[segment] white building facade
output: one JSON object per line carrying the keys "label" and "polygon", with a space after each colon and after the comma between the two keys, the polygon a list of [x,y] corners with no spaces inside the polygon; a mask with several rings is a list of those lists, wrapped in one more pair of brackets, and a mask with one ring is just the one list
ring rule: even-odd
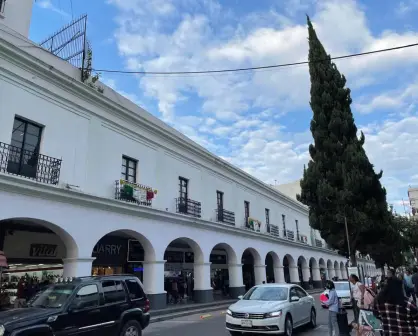
{"label": "white building facade", "polygon": [[[27,40],[32,0],[2,2],[0,22],[0,250],[4,251],[10,263],[44,266],[49,263],[62,264],[64,277],[91,275],[93,269],[111,268],[115,272],[139,272],[154,309],[166,306],[166,279],[170,274],[187,271],[193,277],[194,301],[207,302],[213,300],[213,279],[219,271],[228,279],[230,297],[236,297],[245,291],[245,286],[270,281],[280,282],[285,281],[322,287],[321,277],[347,279],[346,259],[326,247],[320,238],[312,238],[307,207],[222,160],[104,85],[102,93],[80,81],[82,71]],[[366,261],[369,275],[377,273],[372,261]]]}

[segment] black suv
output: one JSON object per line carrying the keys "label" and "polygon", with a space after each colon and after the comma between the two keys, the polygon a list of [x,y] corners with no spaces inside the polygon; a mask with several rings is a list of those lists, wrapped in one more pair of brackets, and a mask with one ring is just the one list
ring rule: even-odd
{"label": "black suv", "polygon": [[120,275],[116,276],[103,276],[75,278],[71,281],[50,285],[28,304],[28,308],[12,309],[0,313],[0,336],[65,336],[69,335],[98,336],[140,336],[149,323],[150,319],[149,310],[149,301],[145,294],[141,283],[138,278],[128,275]]}

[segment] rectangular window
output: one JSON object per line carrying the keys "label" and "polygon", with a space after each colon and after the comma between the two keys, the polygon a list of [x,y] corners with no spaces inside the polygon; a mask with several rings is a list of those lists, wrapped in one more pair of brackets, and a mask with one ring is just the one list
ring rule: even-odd
{"label": "rectangular window", "polygon": [[298,220],[295,220],[296,229],[297,237],[297,241],[301,240],[300,239],[299,230]]}
{"label": "rectangular window", "polygon": [[265,210],[266,225],[270,225],[270,211],[267,207]]}
{"label": "rectangular window", "polygon": [[0,0],[0,13],[4,13],[5,9],[6,0]]}
{"label": "rectangular window", "polygon": [[102,284],[103,291],[104,295],[105,303],[113,303],[122,302],[126,300],[126,294],[123,286],[121,282],[122,281],[114,281],[108,280],[110,281],[103,281]]}
{"label": "rectangular window", "polygon": [[287,236],[286,223],[286,217],[283,213],[282,215],[282,219],[283,229],[283,234],[285,238]]}
{"label": "rectangular window", "polygon": [[245,213],[245,219],[247,223],[249,216],[250,218],[250,202],[246,201],[244,201]]}
{"label": "rectangular window", "polygon": [[217,206],[218,210],[223,210],[223,199],[224,193],[220,191],[217,191]]}
{"label": "rectangular window", "polygon": [[37,168],[39,156],[41,137],[43,127],[32,122],[15,116],[12,133],[11,144],[8,155],[8,162],[7,171],[10,173],[35,178],[37,173]]}
{"label": "rectangular window", "polygon": [[189,183],[188,179],[181,177],[179,177],[179,197],[185,201],[186,202],[188,198],[188,183]]}
{"label": "rectangular window", "polygon": [[124,180],[129,182],[136,183],[137,167],[137,160],[131,158],[126,156],[122,156],[122,161],[121,178]]}
{"label": "rectangular window", "polygon": [[139,282],[133,279],[130,279],[125,281],[126,285],[128,289],[130,299],[132,300],[143,299],[145,298],[145,294]]}

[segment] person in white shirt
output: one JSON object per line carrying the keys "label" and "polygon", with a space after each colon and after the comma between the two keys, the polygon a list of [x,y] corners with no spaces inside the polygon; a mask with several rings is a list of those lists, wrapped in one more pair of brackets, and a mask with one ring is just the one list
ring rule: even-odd
{"label": "person in white shirt", "polygon": [[352,298],[353,309],[354,317],[355,322],[358,323],[359,314],[360,312],[360,306],[364,305],[364,297],[365,287],[359,280],[358,276],[354,274],[351,274],[349,280],[351,284]]}

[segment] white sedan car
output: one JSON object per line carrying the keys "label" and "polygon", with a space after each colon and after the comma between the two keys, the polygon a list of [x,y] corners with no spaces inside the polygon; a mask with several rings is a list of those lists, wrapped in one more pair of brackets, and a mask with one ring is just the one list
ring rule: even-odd
{"label": "white sedan car", "polygon": [[243,296],[238,298],[241,299],[229,307],[226,312],[226,328],[233,336],[247,333],[268,334],[278,335],[281,334],[291,336],[294,328],[307,324],[316,327],[316,314],[314,298],[298,285],[282,283],[269,284],[259,285],[252,288]]}

